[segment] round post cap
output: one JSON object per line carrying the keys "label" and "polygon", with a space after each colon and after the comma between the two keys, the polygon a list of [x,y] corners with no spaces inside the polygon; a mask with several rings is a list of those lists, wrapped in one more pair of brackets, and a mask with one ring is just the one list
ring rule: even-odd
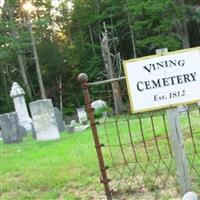
{"label": "round post cap", "polygon": [[79,74],[78,79],[80,83],[84,83],[88,82],[88,75],[84,73],[80,73],[82,74]]}

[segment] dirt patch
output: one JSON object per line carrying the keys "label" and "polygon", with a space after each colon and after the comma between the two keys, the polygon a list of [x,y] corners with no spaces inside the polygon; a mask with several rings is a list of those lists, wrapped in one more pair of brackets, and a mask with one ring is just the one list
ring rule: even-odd
{"label": "dirt patch", "polygon": [[[165,189],[160,189],[158,188],[153,191],[149,191],[149,189],[144,187],[139,190],[127,191],[117,191],[112,194],[113,200],[180,200],[181,198],[178,193],[177,188],[172,185],[168,185]],[[89,187],[81,188],[72,188],[66,189],[68,188],[63,188],[61,194],[57,200],[63,200],[66,193],[67,194],[73,194],[73,197],[78,200],[106,200],[106,197],[103,190],[103,187],[101,191],[96,190],[95,186],[87,186]]]}

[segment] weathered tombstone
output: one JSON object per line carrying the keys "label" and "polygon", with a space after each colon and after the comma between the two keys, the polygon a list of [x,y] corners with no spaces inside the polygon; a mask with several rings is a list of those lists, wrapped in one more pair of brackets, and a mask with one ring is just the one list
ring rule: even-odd
{"label": "weathered tombstone", "polygon": [[84,125],[88,123],[87,113],[86,112],[84,107],[80,108],[78,108],[77,111],[79,122],[80,123]]}
{"label": "weathered tombstone", "polygon": [[0,127],[0,140],[2,140],[2,131]]}
{"label": "weathered tombstone", "polygon": [[58,126],[59,132],[61,132],[65,130],[65,128],[62,114],[60,110],[56,107],[54,107],[54,109],[56,120]]}
{"label": "weathered tombstone", "polygon": [[0,116],[0,125],[2,132],[2,134],[3,142],[8,144],[10,143],[21,142],[23,137],[23,134],[21,133],[20,126],[18,119],[17,113],[15,112],[11,112],[13,113],[8,113],[1,115]]}
{"label": "weathered tombstone", "polygon": [[19,128],[20,132],[22,135],[22,136],[26,136],[27,135],[27,131],[24,127],[19,124]]}
{"label": "weathered tombstone", "polygon": [[36,131],[34,125],[32,125],[32,137],[33,139],[37,139]]}
{"label": "weathered tombstone", "polygon": [[93,101],[91,105],[94,110],[96,111],[102,109],[102,113],[101,111],[102,117],[107,117],[107,112],[106,111],[107,105],[105,101],[101,100],[95,100],[97,101]]}
{"label": "weathered tombstone", "polygon": [[41,100],[33,102],[29,104],[31,113],[33,120],[34,127],[36,132],[36,136],[37,140],[41,141],[50,140],[60,139],[59,131],[57,126],[55,114],[51,99],[44,99],[46,100]]}
{"label": "weathered tombstone", "polygon": [[102,100],[95,100],[97,101],[93,101],[91,105],[92,105],[92,108],[96,110],[99,109],[106,108],[107,106],[106,102]]}
{"label": "weathered tombstone", "polygon": [[75,132],[75,128],[76,122],[75,120],[71,120],[71,123],[70,124],[66,126],[67,131],[70,133],[74,133]]}
{"label": "weathered tombstone", "polygon": [[198,200],[198,197],[196,193],[192,192],[188,192],[183,196],[182,200]]}
{"label": "weathered tombstone", "polygon": [[76,120],[71,120],[70,124],[75,127],[76,125]]}
{"label": "weathered tombstone", "polygon": [[31,131],[32,129],[32,120],[29,115],[26,103],[25,104],[25,99],[24,97],[25,93],[24,91],[17,82],[14,82],[11,90],[10,95],[13,99],[15,110],[17,114],[19,120],[19,124],[23,127],[24,127],[26,131]]}

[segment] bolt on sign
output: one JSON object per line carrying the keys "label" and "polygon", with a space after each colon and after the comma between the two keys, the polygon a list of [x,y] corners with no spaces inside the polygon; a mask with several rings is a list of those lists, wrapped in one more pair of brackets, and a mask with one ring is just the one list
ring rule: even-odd
{"label": "bolt on sign", "polygon": [[185,104],[194,103],[200,101],[200,47],[194,48],[183,50],[166,53],[162,55],[158,55],[150,56],[124,61],[124,68],[128,90],[132,113],[141,112],[165,108],[173,107],[181,104]]}

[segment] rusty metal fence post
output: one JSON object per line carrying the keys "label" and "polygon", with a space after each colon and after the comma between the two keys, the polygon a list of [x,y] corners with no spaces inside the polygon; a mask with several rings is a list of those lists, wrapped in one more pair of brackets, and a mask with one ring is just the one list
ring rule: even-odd
{"label": "rusty metal fence post", "polygon": [[85,102],[86,110],[89,116],[90,123],[91,129],[92,127],[92,132],[95,145],[97,155],[100,169],[101,173],[101,181],[104,185],[105,192],[107,199],[107,200],[111,200],[112,199],[111,192],[109,185],[109,183],[110,179],[108,179],[106,169],[107,171],[107,167],[105,165],[101,148],[102,146],[100,143],[97,130],[94,114],[93,109],[91,105],[91,101],[89,92],[88,87],[88,78],[87,74],[81,73],[78,77],[78,79],[81,84],[81,85],[83,92]]}

